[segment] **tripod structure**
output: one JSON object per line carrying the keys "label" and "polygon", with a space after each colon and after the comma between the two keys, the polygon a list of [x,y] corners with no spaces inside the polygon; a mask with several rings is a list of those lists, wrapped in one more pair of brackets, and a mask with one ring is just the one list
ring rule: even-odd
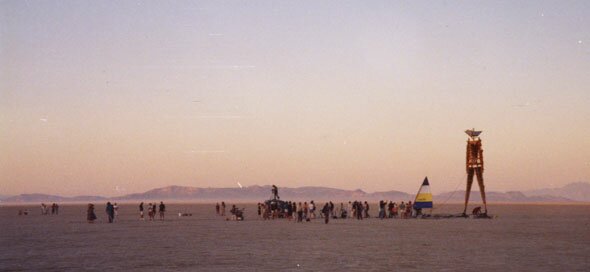
{"label": "tripod structure", "polygon": [[466,156],[466,165],[467,179],[465,201],[465,207],[463,212],[464,216],[466,213],[470,195],[471,188],[473,183],[474,175],[477,179],[479,187],[481,196],[484,206],[484,215],[487,215],[487,206],[485,192],[484,179],[483,181],[484,164],[482,142],[479,136],[483,131],[475,131],[475,129],[474,129],[464,131],[470,137],[467,141]]}

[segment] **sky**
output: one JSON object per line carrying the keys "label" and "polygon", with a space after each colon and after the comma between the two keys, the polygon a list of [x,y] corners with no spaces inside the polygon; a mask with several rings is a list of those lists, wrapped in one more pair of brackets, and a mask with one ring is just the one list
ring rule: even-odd
{"label": "sky", "polygon": [[424,176],[429,176],[433,193],[465,188],[465,130],[471,128],[482,130],[487,191],[525,190],[559,186],[590,178],[590,1],[33,1],[0,1],[0,6],[0,195],[34,193],[117,196],[172,185],[207,187],[231,187],[275,184],[280,187],[323,186],[372,192],[391,190],[416,192]]}

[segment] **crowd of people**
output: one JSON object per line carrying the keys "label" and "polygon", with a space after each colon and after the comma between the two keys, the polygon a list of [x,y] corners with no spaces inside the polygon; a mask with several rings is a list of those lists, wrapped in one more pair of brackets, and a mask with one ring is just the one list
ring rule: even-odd
{"label": "crowd of people", "polygon": [[[348,203],[342,202],[336,206],[332,201],[326,202],[318,214],[316,205],[313,200],[309,202],[294,202],[288,201],[284,202],[274,201],[269,201],[257,204],[257,212],[260,219],[267,220],[279,218],[284,218],[298,222],[309,221],[318,217],[326,219],[354,219],[361,220],[371,217],[370,210],[371,207],[367,201],[349,201]],[[403,219],[415,217],[421,214],[421,210],[416,208],[411,201],[398,203],[391,201],[382,201],[379,202],[378,218],[382,219],[391,218],[396,218]]]}
{"label": "crowd of people", "polygon": [[[331,201],[326,202],[318,211],[318,205],[312,200],[309,202],[282,201],[275,197],[276,199],[257,204],[257,213],[259,218],[263,220],[268,220],[280,218],[284,218],[299,223],[299,222],[310,221],[319,217],[324,219],[327,224],[330,219],[354,219],[361,220],[371,217],[370,211],[371,207],[367,201],[354,201],[342,202],[336,205]],[[421,209],[416,208],[412,201],[396,203],[398,202],[380,200],[378,206],[378,213],[377,218],[381,219],[392,218],[405,219],[420,216],[422,212]],[[157,202],[152,203],[148,203],[146,208],[143,201],[139,205],[139,219],[144,221],[146,220],[144,212],[147,208],[147,218],[150,222],[156,220],[156,215],[159,214],[159,220],[165,220],[166,205],[161,201],[158,206]],[[115,203],[107,202],[105,211],[109,223],[113,223],[118,216],[119,206]],[[230,216],[225,219],[229,220],[244,220],[243,210],[233,205],[229,210]],[[59,213],[59,204],[53,203],[50,207],[42,203],[41,206],[41,214],[43,215]],[[94,204],[88,204],[87,213],[87,222],[92,223],[97,219]],[[227,208],[225,202],[218,203],[215,206],[216,214],[225,217]],[[25,211],[19,210],[19,215],[24,215],[28,214],[28,210]],[[193,214],[186,214],[179,213],[179,216],[188,216]]]}

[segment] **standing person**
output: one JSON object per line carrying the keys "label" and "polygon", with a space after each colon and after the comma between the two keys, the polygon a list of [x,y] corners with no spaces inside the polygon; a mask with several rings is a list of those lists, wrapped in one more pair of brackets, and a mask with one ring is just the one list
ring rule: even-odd
{"label": "standing person", "polygon": [[165,206],[162,200],[159,206],[159,212],[160,220],[164,220],[165,216]]}
{"label": "standing person", "polygon": [[363,205],[361,201],[358,201],[356,205],[357,213],[357,219],[359,220],[363,220]]}
{"label": "standing person", "polygon": [[325,224],[328,224],[330,215],[330,206],[328,202],[327,201],[322,209],[322,213],[324,216]]}
{"label": "standing person", "polygon": [[56,205],[54,202],[51,206],[51,214],[54,215],[55,213],[55,209]]}
{"label": "standing person", "polygon": [[106,212],[108,217],[108,221],[109,223],[113,223],[114,217],[114,209],[113,205],[109,202],[107,202],[106,207]]}
{"label": "standing person", "polygon": [[142,201],[139,206],[140,220],[145,220],[144,217],[144,204]]}
{"label": "standing person", "polygon": [[215,208],[217,216],[218,215],[220,215],[220,207],[219,202],[217,202]]}
{"label": "standing person", "polygon": [[385,217],[385,202],[382,200],[380,200],[379,203],[379,212],[378,216],[380,219],[384,219]]}
{"label": "standing person", "polygon": [[402,202],[399,207],[399,215],[400,219],[406,219],[406,212],[405,214],[407,204],[403,201]]}
{"label": "standing person", "polygon": [[278,188],[277,186],[273,184],[272,187],[273,200],[274,199],[276,200],[281,198],[279,196],[278,193]]}
{"label": "standing person", "polygon": [[334,215],[334,205],[332,201],[329,201],[329,205],[330,213],[329,215],[333,217]]}
{"label": "standing person", "polygon": [[311,219],[315,219],[316,217],[315,211],[316,209],[315,204],[313,200],[311,200],[309,205],[310,213],[310,217]]}
{"label": "standing person", "polygon": [[56,202],[55,207],[55,214],[58,215],[59,213],[59,206]]}
{"label": "standing person", "polygon": [[304,202],[303,211],[304,215],[303,219],[306,221],[308,221],[309,217],[308,216],[309,210],[309,206],[307,202]]}
{"label": "standing person", "polygon": [[221,216],[225,216],[226,205],[225,202],[222,201],[221,206]]}
{"label": "standing person", "polygon": [[114,211],[114,216],[115,218],[118,217],[118,211],[119,207],[118,207],[117,203],[114,203],[113,207]]}
{"label": "standing person", "polygon": [[153,219],[153,208],[152,203],[148,203],[148,218],[151,222]]}
{"label": "standing person", "polygon": [[369,207],[370,209],[368,202],[366,201],[363,203],[365,204],[364,208],[365,216],[363,217],[368,218],[370,217],[369,212]]}
{"label": "standing person", "polygon": [[89,203],[88,205],[87,214],[87,219],[88,223],[93,223],[97,218],[94,211],[94,205]]}
{"label": "standing person", "polygon": [[299,202],[297,211],[297,222],[302,222],[303,218],[303,206],[301,202]]}
{"label": "standing person", "polygon": [[393,218],[393,209],[394,205],[392,201],[389,201],[388,210],[388,216],[389,218]]}
{"label": "standing person", "polygon": [[260,218],[261,218],[262,212],[262,210],[261,203],[258,203],[257,206],[257,213],[259,217]]}
{"label": "standing person", "polygon": [[270,220],[270,209],[268,204],[263,204],[262,209],[263,207],[263,219],[266,220]]}
{"label": "standing person", "polygon": [[348,218],[353,218],[353,208],[352,203],[353,202],[349,201],[347,207]]}

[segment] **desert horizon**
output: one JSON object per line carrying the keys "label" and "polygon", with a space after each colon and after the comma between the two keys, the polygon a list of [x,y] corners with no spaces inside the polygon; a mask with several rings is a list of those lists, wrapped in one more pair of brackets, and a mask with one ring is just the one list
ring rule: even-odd
{"label": "desert horizon", "polygon": [[590,1],[388,1],[329,1],[213,0],[185,1],[0,0],[0,229],[2,233],[0,271],[508,271],[590,271],[590,213],[590,15]]}

